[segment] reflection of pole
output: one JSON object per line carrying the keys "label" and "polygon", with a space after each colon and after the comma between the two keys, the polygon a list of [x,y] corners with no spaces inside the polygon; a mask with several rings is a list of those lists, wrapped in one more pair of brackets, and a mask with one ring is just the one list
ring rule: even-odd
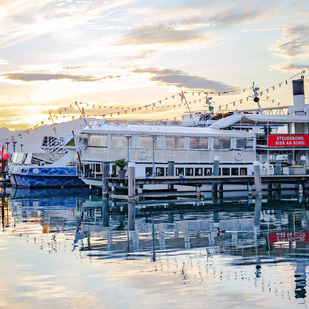
{"label": "reflection of pole", "polygon": [[102,202],[103,202],[102,213],[103,218],[102,219],[103,223],[103,227],[109,227],[110,224],[109,219],[110,219],[109,216],[109,210],[108,201],[107,199],[103,199]]}
{"label": "reflection of pole", "polygon": [[152,233],[153,249],[153,255],[152,259],[155,263],[156,259],[155,246],[155,236],[154,232],[155,234],[154,227],[154,215],[152,218]]}
{"label": "reflection of pole", "polygon": [[135,231],[135,203],[129,202],[128,207],[128,227],[129,231]]}
{"label": "reflection of pole", "polygon": [[152,151],[153,149],[152,160],[152,177],[156,176],[155,175],[154,165],[155,159],[155,144],[156,136],[152,136],[152,141],[153,147]]}

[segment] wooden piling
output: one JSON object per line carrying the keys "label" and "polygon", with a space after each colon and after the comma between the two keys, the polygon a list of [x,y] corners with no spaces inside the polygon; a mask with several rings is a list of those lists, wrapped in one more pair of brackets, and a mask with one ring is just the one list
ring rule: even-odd
{"label": "wooden piling", "polygon": [[136,198],[136,191],[135,174],[135,167],[134,163],[129,163],[128,168],[128,199],[131,200],[135,200]]}
{"label": "wooden piling", "polygon": [[256,195],[258,196],[262,196],[262,187],[261,176],[260,163],[256,161],[253,163],[254,175],[254,179]]}
{"label": "wooden piling", "polygon": [[108,190],[108,186],[109,168],[109,164],[108,162],[104,162],[102,165],[102,196],[104,197],[108,197],[109,195]]}

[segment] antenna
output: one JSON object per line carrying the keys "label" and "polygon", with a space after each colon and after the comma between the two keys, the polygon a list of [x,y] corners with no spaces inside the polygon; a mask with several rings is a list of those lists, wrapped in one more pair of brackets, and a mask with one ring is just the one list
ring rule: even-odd
{"label": "antenna", "polygon": [[188,110],[190,114],[190,118],[192,119],[194,125],[196,124],[192,115],[190,108],[186,99],[183,91],[181,91],[181,99],[183,102],[183,98],[184,99],[187,106]]}
{"label": "antenna", "polygon": [[50,112],[49,114],[53,124],[52,127],[53,132],[54,130],[55,135],[58,135],[56,129],[55,125],[56,125],[52,116]]}
{"label": "antenna", "polygon": [[75,101],[75,103],[79,110],[81,114],[86,125],[87,127],[88,125],[88,124],[85,118],[85,116],[84,109],[81,109],[77,101]]}

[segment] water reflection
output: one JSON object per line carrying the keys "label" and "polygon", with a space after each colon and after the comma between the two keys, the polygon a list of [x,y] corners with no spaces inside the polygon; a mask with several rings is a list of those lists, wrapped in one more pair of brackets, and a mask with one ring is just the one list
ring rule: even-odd
{"label": "water reflection", "polygon": [[[301,200],[297,198],[253,199],[208,200],[200,201],[192,200],[155,203],[151,202],[137,203],[106,199],[99,196],[89,195],[87,191],[61,190],[34,191],[30,190],[14,190],[9,193],[1,192],[1,215],[3,234],[27,237],[30,244],[39,245],[42,251],[57,252],[61,251],[78,252],[82,260],[100,263],[128,263],[123,275],[141,277],[146,281],[160,273],[162,281],[168,275],[174,277],[174,281],[188,282],[193,287],[201,284],[216,289],[220,283],[225,285],[225,289],[233,291],[235,284],[245,289],[256,289],[262,294],[268,292],[268,297],[275,302],[277,298],[291,300],[290,292],[293,292],[295,300],[306,299],[306,268],[309,261],[309,249],[308,204],[304,196]],[[130,260],[142,262],[135,265],[137,272],[132,274]],[[294,282],[294,286],[290,287],[290,282]]]}

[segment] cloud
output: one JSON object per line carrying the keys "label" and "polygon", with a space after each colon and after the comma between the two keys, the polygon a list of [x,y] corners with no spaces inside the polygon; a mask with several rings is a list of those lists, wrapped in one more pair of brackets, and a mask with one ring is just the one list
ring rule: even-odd
{"label": "cloud", "polygon": [[271,46],[271,50],[275,52],[280,56],[287,58],[292,58],[296,57],[299,58],[304,59],[309,57],[309,25],[294,25],[296,26],[291,26],[285,29],[282,34],[281,40],[275,45]]}
{"label": "cloud", "polygon": [[280,63],[282,64],[277,64],[270,67],[280,71],[289,72],[297,72],[309,70],[309,64],[305,65],[307,64],[286,63]]}
{"label": "cloud", "polygon": [[111,75],[103,77],[97,77],[89,75],[73,75],[65,74],[43,73],[7,73],[0,75],[3,77],[10,80],[17,80],[26,82],[39,81],[46,81],[55,80],[68,79],[72,81],[81,82],[90,82],[99,81],[105,79],[109,79],[118,78],[121,76],[115,76]]}
{"label": "cloud", "polygon": [[146,73],[151,75],[150,80],[159,83],[160,85],[173,86],[181,88],[193,89],[198,90],[205,90],[209,89],[219,91],[229,91],[235,89],[231,86],[217,81],[210,80],[204,77],[191,75],[186,72],[180,70],[176,70],[162,69],[162,70],[154,68],[147,68],[143,69],[137,69],[133,71],[135,73],[144,74]]}
{"label": "cloud", "polygon": [[188,44],[194,42],[208,41],[213,39],[214,35],[211,34],[204,31],[199,28],[197,29],[193,27],[189,28],[186,24],[180,25],[181,24],[175,25],[171,24],[167,25],[146,25],[135,28],[131,30],[128,34],[124,35],[118,45],[143,45],[156,44],[173,45]]}

